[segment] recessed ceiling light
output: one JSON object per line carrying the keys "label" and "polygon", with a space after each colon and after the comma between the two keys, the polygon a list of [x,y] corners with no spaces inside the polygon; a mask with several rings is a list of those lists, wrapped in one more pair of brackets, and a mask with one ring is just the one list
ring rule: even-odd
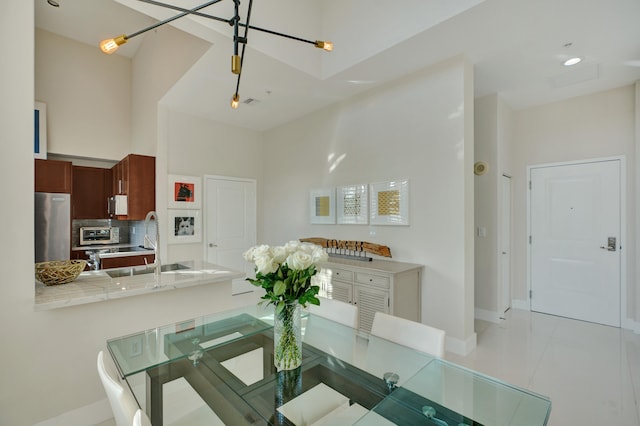
{"label": "recessed ceiling light", "polygon": [[582,60],[582,58],[578,57],[573,57],[564,61],[563,64],[565,66],[572,66],[577,64],[581,62]]}

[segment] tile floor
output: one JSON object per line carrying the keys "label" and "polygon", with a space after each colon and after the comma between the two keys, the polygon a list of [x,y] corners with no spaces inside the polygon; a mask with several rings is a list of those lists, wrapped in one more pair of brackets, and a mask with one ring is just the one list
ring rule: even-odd
{"label": "tile floor", "polygon": [[548,426],[587,425],[628,426],[640,426],[640,335],[626,330],[521,310],[510,310],[500,324],[476,320],[477,348],[464,358],[447,352],[446,359],[502,380],[528,389],[551,398],[553,406]]}

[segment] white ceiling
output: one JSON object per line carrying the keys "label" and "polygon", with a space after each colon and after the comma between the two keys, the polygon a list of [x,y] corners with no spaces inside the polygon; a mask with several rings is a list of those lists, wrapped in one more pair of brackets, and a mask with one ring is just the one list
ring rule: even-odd
{"label": "white ceiling", "polygon": [[[474,66],[476,97],[498,92],[515,110],[626,85],[640,79],[640,1],[635,0],[344,0],[255,0],[250,24],[312,40],[325,38],[334,42],[334,52],[328,53],[305,44],[250,30],[240,89],[241,101],[250,98],[258,100],[233,111],[228,105],[235,88],[235,76],[230,73],[232,27],[209,19],[186,17],[175,22],[180,29],[211,42],[212,46],[205,54],[164,97],[162,102],[173,109],[238,126],[259,130],[271,128],[381,84],[457,55],[465,55]],[[100,40],[123,33],[130,34],[178,12],[132,0],[58,0],[59,8],[50,7],[45,0],[35,0],[36,26],[72,39],[96,46]],[[225,18],[232,17],[233,1],[224,0],[201,11]],[[117,53],[133,57],[144,35],[130,39]],[[562,60],[573,55],[584,57],[583,62],[570,68],[561,65]],[[202,4],[205,0],[172,0],[171,4],[189,8]],[[244,21],[249,0],[243,0],[240,15]]]}

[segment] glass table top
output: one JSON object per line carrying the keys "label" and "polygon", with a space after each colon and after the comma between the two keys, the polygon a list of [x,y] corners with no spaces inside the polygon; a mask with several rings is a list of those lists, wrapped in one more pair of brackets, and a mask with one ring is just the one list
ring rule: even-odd
{"label": "glass table top", "polygon": [[437,358],[313,315],[303,317],[303,364],[297,370],[277,372],[273,362],[273,310],[253,306],[169,325],[108,341],[108,347],[122,375],[127,381],[141,406],[150,414],[154,425],[163,424],[163,388],[180,379],[185,381],[222,424],[277,424],[281,425],[324,424],[431,424],[439,426],[478,425],[546,425],[551,407],[549,399]]}

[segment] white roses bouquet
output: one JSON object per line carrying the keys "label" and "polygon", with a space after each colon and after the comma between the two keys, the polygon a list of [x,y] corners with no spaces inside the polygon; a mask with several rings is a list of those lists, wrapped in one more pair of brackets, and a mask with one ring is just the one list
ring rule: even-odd
{"label": "white roses bouquet", "polygon": [[256,286],[264,288],[266,294],[261,298],[265,301],[276,306],[276,314],[284,308],[285,304],[297,301],[302,305],[309,303],[319,305],[319,299],[316,297],[320,287],[311,285],[311,277],[316,274],[316,263],[327,260],[327,255],[321,247],[315,244],[298,242],[294,240],[289,242],[283,246],[271,247],[267,245],[254,246],[244,253],[245,260],[255,263],[256,279],[246,279]]}

